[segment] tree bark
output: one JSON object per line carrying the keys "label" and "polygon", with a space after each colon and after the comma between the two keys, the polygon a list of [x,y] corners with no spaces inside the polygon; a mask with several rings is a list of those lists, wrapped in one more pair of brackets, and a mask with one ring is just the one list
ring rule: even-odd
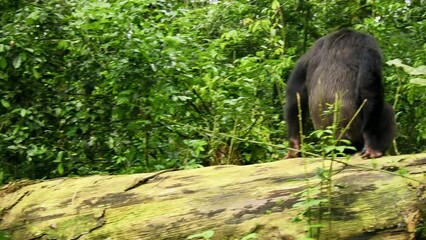
{"label": "tree bark", "polygon": [[[425,188],[426,154],[385,157],[371,161],[354,157],[333,162],[333,180],[329,185],[326,180],[321,181],[321,169],[331,162],[318,159],[293,159],[246,166],[223,165],[190,170],[172,171],[163,171],[155,173],[114,176],[95,176],[76,178],[65,178],[38,182],[22,181],[9,184],[0,189],[0,235],[6,233],[13,239],[185,239],[191,235],[211,230],[215,232],[210,239],[297,239],[308,235],[307,228],[320,239],[423,239],[421,228],[426,215],[426,192]],[[402,177],[397,173],[405,173]]]}

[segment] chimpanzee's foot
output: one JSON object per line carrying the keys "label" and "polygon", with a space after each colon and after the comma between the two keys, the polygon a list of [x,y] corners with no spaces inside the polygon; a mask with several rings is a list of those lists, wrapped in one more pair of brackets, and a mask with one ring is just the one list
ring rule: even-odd
{"label": "chimpanzee's foot", "polygon": [[300,150],[300,140],[298,139],[290,139],[290,148],[285,158],[285,159],[294,158],[300,157],[300,152],[297,150]]}
{"label": "chimpanzee's foot", "polygon": [[289,150],[285,158],[285,159],[294,158],[300,157],[300,153],[298,151],[294,150]]}
{"label": "chimpanzee's foot", "polygon": [[364,158],[378,158],[384,155],[383,154],[381,151],[374,150],[369,147],[365,147],[365,150],[361,153],[361,157]]}

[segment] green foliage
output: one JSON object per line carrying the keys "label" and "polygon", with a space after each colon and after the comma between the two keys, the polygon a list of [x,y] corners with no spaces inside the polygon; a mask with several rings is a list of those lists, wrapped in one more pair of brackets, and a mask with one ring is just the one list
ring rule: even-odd
{"label": "green foliage", "polygon": [[214,231],[212,230],[208,230],[204,232],[191,235],[185,239],[201,239],[208,240],[212,238],[214,234]]}
{"label": "green foliage", "polygon": [[[393,71],[389,78],[393,80],[397,85],[395,92],[394,107],[396,109],[402,109],[397,115],[397,119],[400,124],[405,123],[404,127],[399,127],[398,132],[401,140],[399,145],[406,151],[410,150],[415,151],[424,151],[423,145],[426,141],[426,112],[425,108],[420,108],[415,106],[423,105],[426,100],[426,96],[424,93],[424,88],[418,86],[426,86],[426,68],[424,64],[417,67],[412,67],[402,63],[401,59],[394,59],[386,62],[388,65],[396,67],[392,69]],[[417,141],[409,141],[414,138]]]}
{"label": "green foliage", "polygon": [[[414,68],[405,64],[404,65],[400,59],[395,59],[387,62],[388,65],[392,65],[396,67],[400,67],[408,74],[414,76],[423,75],[423,77],[426,75],[426,66],[424,65]],[[415,78],[414,78],[410,80],[411,83],[425,86],[426,84],[426,78]]]}
{"label": "green foliage", "polygon": [[[356,150],[348,140],[343,140],[342,137],[350,127],[350,125],[365,104],[362,104],[354,116],[349,121],[347,126],[341,126],[340,122],[342,101],[336,93],[334,104],[329,104],[323,113],[324,117],[332,117],[334,123],[324,129],[315,130],[309,135],[307,139],[314,137],[315,146],[310,141],[302,141],[302,148],[305,156],[308,154],[322,157],[322,167],[317,168],[316,176],[319,180],[319,184],[311,185],[310,179],[306,174],[305,179],[307,188],[299,193],[301,201],[292,206],[299,209],[300,213],[292,220],[295,222],[305,221],[307,226],[307,235],[304,239],[320,239],[323,234],[323,228],[327,229],[328,234],[332,233],[332,203],[333,189],[340,187],[333,184],[333,175],[334,171],[333,167],[336,157],[348,157],[347,150],[354,151]],[[304,157],[305,171],[307,164],[310,160]],[[302,116],[299,109],[299,116]],[[330,235],[324,238],[329,239]],[[299,137],[303,140],[303,135]]]}
{"label": "green foliage", "polygon": [[249,234],[243,237],[241,240],[250,240],[257,239],[258,235],[259,234],[254,233],[250,233],[252,234]]}
{"label": "green foliage", "polygon": [[[415,0],[410,3],[388,1],[359,3],[354,1],[236,1],[208,1],[124,0],[102,1],[80,0],[12,1],[0,0],[0,173],[0,183],[19,178],[48,178],[71,175],[146,172],[168,168],[191,168],[215,164],[245,164],[282,159],[282,149],[274,147],[284,142],[286,127],[282,120],[285,82],[296,60],[318,37],[342,26],[349,26],[373,33],[382,45],[386,60],[398,58],[412,66],[425,65],[424,58],[426,47],[424,43],[425,8]],[[385,84],[388,100],[394,104],[398,117],[399,134],[398,141],[401,152],[423,151],[426,145],[426,112],[422,107],[426,101],[425,91],[409,83],[405,73],[391,67],[385,69]],[[340,153],[343,147],[327,148],[328,152]],[[316,132],[319,137],[327,136]]]}
{"label": "green foliage", "polygon": [[11,239],[10,236],[11,235],[9,235],[3,231],[0,231],[0,240],[7,240]]}
{"label": "green foliage", "polygon": [[[211,239],[214,235],[214,231],[212,230],[208,230],[201,233],[199,233],[193,234],[186,238],[187,239],[202,239],[207,240]],[[247,235],[240,239],[243,240],[250,240],[257,239],[258,235],[256,233],[252,233]]]}
{"label": "green foliage", "polygon": [[423,223],[422,226],[416,229],[416,236],[417,236],[421,239],[426,237],[426,223]]}

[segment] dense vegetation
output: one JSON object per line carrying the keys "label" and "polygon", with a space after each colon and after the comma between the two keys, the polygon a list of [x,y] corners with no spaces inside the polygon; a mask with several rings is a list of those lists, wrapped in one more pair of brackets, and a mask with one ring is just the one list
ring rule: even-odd
{"label": "dense vegetation", "polygon": [[[205,165],[228,163],[245,164],[282,159],[287,145],[285,138],[286,126],[282,119],[285,82],[297,58],[319,37],[342,27],[348,27],[372,33],[381,44],[385,60],[400,59],[402,63],[415,67],[426,64],[426,7],[423,1],[384,1],[300,0],[296,1],[274,0],[247,1],[243,0],[210,1],[204,0],[38,0],[0,0],[0,183],[19,178],[49,178],[66,175],[83,175],[99,173],[127,173],[152,171],[167,168],[189,168]],[[384,67],[386,98],[396,108],[399,131],[396,141],[400,153],[426,151],[426,87],[410,83],[411,76],[393,63]]]}

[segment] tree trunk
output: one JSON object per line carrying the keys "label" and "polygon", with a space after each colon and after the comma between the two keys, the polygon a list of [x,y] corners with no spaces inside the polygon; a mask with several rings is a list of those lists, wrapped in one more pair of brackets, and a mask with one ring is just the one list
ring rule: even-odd
{"label": "tree trunk", "polygon": [[[9,184],[0,190],[0,237],[6,233],[13,239],[184,239],[196,233],[205,233],[205,239],[296,239],[310,234],[320,239],[417,239],[424,239],[425,235],[423,220],[426,215],[426,192],[425,188],[426,154],[385,157],[374,160],[367,160],[356,157],[333,163],[333,181],[321,180],[321,168],[328,168],[330,162],[317,159],[295,159],[245,166],[216,166],[190,170],[172,171],[163,171],[155,173],[114,176],[95,176],[76,178],[67,178],[37,182],[22,181]],[[214,233],[211,238],[206,235]]]}

